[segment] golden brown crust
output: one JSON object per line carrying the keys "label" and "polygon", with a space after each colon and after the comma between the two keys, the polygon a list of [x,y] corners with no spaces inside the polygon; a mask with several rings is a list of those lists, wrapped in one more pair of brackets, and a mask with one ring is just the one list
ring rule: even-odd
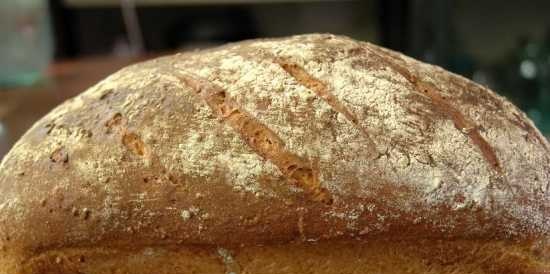
{"label": "golden brown crust", "polygon": [[478,126],[466,117],[443,97],[438,89],[434,84],[420,80],[417,76],[413,75],[408,69],[391,61],[382,57],[381,55],[374,53],[379,59],[381,63],[385,63],[396,72],[402,76],[413,85],[413,89],[418,92],[423,93],[430,98],[434,107],[445,116],[452,120],[457,130],[464,131],[474,145],[478,147],[480,152],[486,160],[493,168],[499,172],[502,172],[499,161],[494,150],[488,142],[480,135]]}
{"label": "golden brown crust", "polygon": [[160,58],[125,68],[60,106],[35,124],[4,159],[0,167],[0,253],[18,262],[57,249],[113,246],[118,248],[181,245],[248,246],[337,239],[387,239],[395,237],[425,239],[504,239],[516,242],[547,239],[550,231],[550,166],[549,145],[522,112],[494,93],[463,78],[388,50],[340,36],[313,34],[280,39],[247,41],[209,50]]}
{"label": "golden brown crust", "polygon": [[317,96],[327,102],[336,112],[340,113],[353,124],[358,127],[360,131],[364,133],[367,144],[367,146],[372,148],[372,150],[376,152],[376,145],[372,140],[367,130],[359,124],[359,119],[345,106],[328,90],[328,85],[312,76],[297,64],[287,60],[280,60],[275,61],[296,80],[307,88],[315,92]]}
{"label": "golden brown crust", "polygon": [[331,204],[332,200],[326,189],[322,188],[319,184],[319,179],[317,175],[311,167],[311,164],[285,149],[282,140],[271,130],[266,126],[260,123],[250,115],[241,110],[227,95],[225,91],[221,88],[205,81],[196,76],[182,76],[181,78],[184,84],[189,86],[198,94],[203,98],[206,104],[210,106],[212,112],[238,132],[241,137],[248,145],[252,149],[264,159],[273,163],[287,178],[291,182],[297,185],[309,194],[313,200]]}
{"label": "golden brown crust", "polygon": [[376,240],[364,242],[356,241],[336,241],[277,244],[266,246],[251,246],[228,248],[221,246],[154,246],[134,248],[98,247],[64,248],[45,252],[26,261],[20,266],[19,273],[64,274],[82,273],[93,274],[115,273],[120,274],[143,274],[206,273],[210,274],[225,273],[297,274],[304,273],[329,274],[359,273],[396,274],[431,274],[450,273],[473,274],[544,274],[549,265],[543,261],[545,251],[531,241],[520,244],[503,241],[450,241],[406,240],[390,242]]}

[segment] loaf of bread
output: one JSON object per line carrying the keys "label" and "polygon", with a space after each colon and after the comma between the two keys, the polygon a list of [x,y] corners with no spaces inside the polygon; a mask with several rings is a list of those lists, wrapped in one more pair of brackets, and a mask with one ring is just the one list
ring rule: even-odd
{"label": "loaf of bread", "polygon": [[30,129],[4,159],[0,167],[0,274],[300,274],[305,273],[340,274],[550,274],[550,145],[520,110],[488,89],[442,69],[368,43],[328,34],[311,34],[285,38],[246,41],[217,48],[164,57],[126,67],[53,110]]}

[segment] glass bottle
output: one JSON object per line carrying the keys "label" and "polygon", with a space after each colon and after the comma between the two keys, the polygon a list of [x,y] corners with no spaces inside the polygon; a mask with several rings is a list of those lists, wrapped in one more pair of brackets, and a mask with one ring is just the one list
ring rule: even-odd
{"label": "glass bottle", "polygon": [[39,78],[51,60],[53,53],[53,49],[47,1],[41,0],[23,0],[11,1],[1,0],[0,5],[0,44],[0,87],[5,86],[11,86],[28,85],[32,84]]}

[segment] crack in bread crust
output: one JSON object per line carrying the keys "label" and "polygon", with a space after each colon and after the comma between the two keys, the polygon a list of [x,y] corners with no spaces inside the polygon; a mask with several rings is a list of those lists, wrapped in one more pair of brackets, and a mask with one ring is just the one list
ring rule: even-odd
{"label": "crack in bread crust", "polygon": [[[237,261],[242,262],[232,248],[262,246],[274,248],[292,243],[328,244],[310,253],[325,256],[305,258],[291,245],[279,253],[297,261],[295,270],[287,273],[322,273],[304,268],[304,264],[326,269],[326,264],[336,262],[332,273],[383,273],[376,269],[369,271],[345,271],[344,267],[364,262],[366,267],[374,266],[381,254],[403,254],[405,248],[425,248],[426,254],[418,262],[432,261],[433,254],[451,250],[449,241],[462,239],[523,244],[538,240],[535,251],[526,245],[525,253],[548,268],[550,224],[550,160],[547,141],[520,110],[488,89],[472,87],[471,81],[399,54],[343,37],[318,34],[280,39],[246,42],[211,50],[164,57],[124,68],[46,115],[25,134],[0,165],[0,274],[18,274],[26,259],[52,250],[62,252],[68,248],[88,247],[107,250],[158,246],[161,251],[169,247],[212,246],[208,255],[217,269],[197,269],[196,273],[227,273],[215,248],[226,248]],[[436,102],[440,97],[480,128],[479,133],[494,149],[503,173],[495,172],[464,130],[457,130],[447,109],[435,105],[432,99],[386,63],[392,62],[406,69],[401,72],[434,85]],[[193,273],[187,261],[167,254],[156,257],[146,250],[144,257],[125,263],[131,256],[109,261],[85,256],[85,264],[111,266],[118,269],[94,273],[174,274],[176,268]],[[290,59],[328,87],[328,91],[354,115],[375,141],[382,154],[372,160],[363,134],[348,119],[274,62],[279,56]],[[472,252],[476,246],[458,244],[455,251],[489,267],[474,274],[545,273],[495,251],[495,245],[483,245],[478,249],[499,260],[501,264]],[[389,251],[373,250],[371,259],[328,241],[342,239],[359,248],[373,247],[373,242],[402,244]],[[299,180],[311,176],[336,200],[330,205],[312,199],[317,188]],[[298,157],[297,165],[270,158],[269,141]],[[60,274],[66,257],[54,257],[34,273]],[[381,267],[403,268],[403,273],[412,273],[403,263],[386,261]],[[275,252],[265,252],[263,266],[273,266]],[[457,262],[453,253],[434,261],[443,264]],[[473,273],[436,268],[433,273]],[[68,267],[67,274],[94,272]],[[193,89],[177,77],[187,73]],[[242,272],[268,274],[266,270],[251,271],[243,264]],[[269,128],[259,131],[256,122]],[[439,245],[427,245],[425,237]],[[502,250],[516,252],[506,244]],[[280,268],[272,267],[272,272],[281,274]],[[126,263],[128,271],[119,270]]]}
{"label": "crack in bread crust", "polygon": [[206,102],[216,116],[224,121],[232,127],[255,152],[265,159],[270,161],[277,166],[290,182],[303,189],[315,201],[331,204],[332,200],[330,193],[320,185],[318,174],[313,168],[311,163],[287,150],[284,143],[274,132],[237,106],[222,88],[199,77],[200,76],[185,74],[187,75],[178,75],[178,79],[183,83],[190,88]]}
{"label": "crack in bread crust", "polygon": [[483,157],[491,167],[493,169],[499,173],[502,173],[502,168],[494,149],[481,135],[479,131],[479,127],[472,121],[451,104],[447,102],[445,98],[441,95],[438,89],[435,85],[420,79],[404,67],[388,60],[389,59],[370,49],[368,50],[391,69],[406,79],[414,88],[414,90],[429,97],[432,102],[433,106],[450,119],[458,130],[465,134],[478,149]]}
{"label": "crack in bread crust", "polygon": [[304,68],[289,60],[279,58],[274,61],[300,84],[313,91],[316,95],[322,99],[336,111],[341,114],[356,127],[357,127],[365,137],[367,142],[367,145],[371,151],[377,153],[371,153],[371,155],[378,155],[376,145],[369,133],[367,129],[360,125],[358,119],[345,105],[338,101],[337,97],[330,93],[327,84],[316,78],[307,72]]}

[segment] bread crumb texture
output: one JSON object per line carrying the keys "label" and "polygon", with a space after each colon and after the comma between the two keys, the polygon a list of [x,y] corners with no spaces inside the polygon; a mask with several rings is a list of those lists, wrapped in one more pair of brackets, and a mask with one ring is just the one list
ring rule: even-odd
{"label": "bread crumb texture", "polygon": [[[0,256],[24,258],[58,248],[77,248],[86,246],[249,245],[302,241],[313,242],[335,238],[364,239],[389,237],[452,239],[546,239],[550,233],[550,160],[548,143],[525,115],[510,103],[486,88],[461,77],[375,45],[329,34],[309,34],[277,39],[254,40],[231,44],[222,47],[164,57],[126,67],[56,108],[33,126],[3,159],[0,168]],[[222,256],[228,273],[233,272],[232,253],[225,249],[218,249],[216,258]]]}

